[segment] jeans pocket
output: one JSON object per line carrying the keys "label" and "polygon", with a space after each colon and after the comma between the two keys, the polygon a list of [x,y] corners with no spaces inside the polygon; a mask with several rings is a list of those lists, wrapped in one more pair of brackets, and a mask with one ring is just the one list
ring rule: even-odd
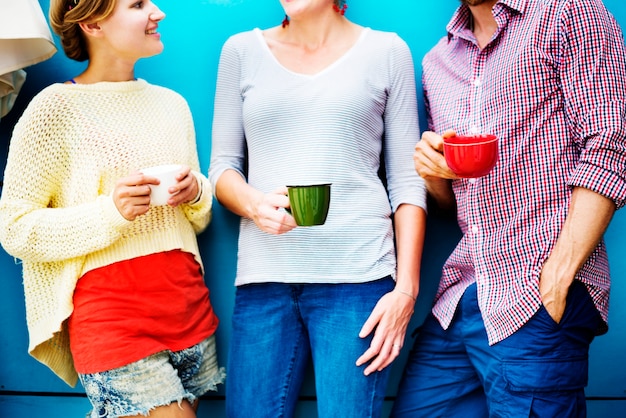
{"label": "jeans pocket", "polygon": [[588,357],[578,357],[567,359],[521,360],[507,361],[503,362],[503,375],[508,388],[512,392],[546,392],[579,390],[584,388],[587,384],[588,380]]}

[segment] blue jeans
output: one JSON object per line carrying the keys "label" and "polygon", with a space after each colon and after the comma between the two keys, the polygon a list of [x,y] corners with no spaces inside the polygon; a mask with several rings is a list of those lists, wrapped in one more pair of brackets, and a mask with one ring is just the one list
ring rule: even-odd
{"label": "blue jeans", "polygon": [[276,283],[246,285],[237,287],[230,345],[226,386],[227,417],[258,418],[293,417],[307,365],[312,356],[313,363],[319,417],[363,418],[380,416],[389,374],[389,367],[366,377],[363,373],[365,366],[357,367],[355,360],[369,348],[371,337],[359,338],[358,333],[381,296],[393,289],[394,281],[389,277],[372,282],[356,284],[311,284],[295,285]]}
{"label": "blue jeans", "polygon": [[406,366],[392,414],[393,417],[462,417],[466,418],[501,417],[528,417],[573,418],[586,416],[586,404],[584,392],[588,375],[588,349],[602,320],[583,284],[575,280],[568,294],[565,313],[560,323],[555,322],[543,307],[519,330],[504,340],[490,347],[478,306],[475,283],[467,289],[459,304],[455,317],[448,330],[444,330],[431,314],[420,329]]}

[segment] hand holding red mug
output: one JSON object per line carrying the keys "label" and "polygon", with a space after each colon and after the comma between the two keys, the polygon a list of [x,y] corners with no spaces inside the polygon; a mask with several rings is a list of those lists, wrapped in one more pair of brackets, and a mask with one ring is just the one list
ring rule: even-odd
{"label": "hand holding red mug", "polygon": [[457,177],[450,169],[444,157],[444,139],[456,135],[456,131],[449,130],[440,135],[431,131],[424,132],[421,139],[416,145],[414,153],[414,163],[417,173],[426,180],[443,179],[456,179]]}

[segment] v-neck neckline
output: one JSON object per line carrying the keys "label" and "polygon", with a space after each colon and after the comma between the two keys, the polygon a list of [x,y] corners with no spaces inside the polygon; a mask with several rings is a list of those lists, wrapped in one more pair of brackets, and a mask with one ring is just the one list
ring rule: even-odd
{"label": "v-neck neckline", "polygon": [[309,74],[297,72],[286,67],[279,61],[270,48],[263,34],[263,31],[259,28],[254,28],[254,33],[264,49],[269,55],[276,65],[285,71],[293,75],[306,78],[317,78],[330,71],[334,68],[339,65],[358,47],[360,43],[362,43],[366,36],[370,31],[370,27],[364,27],[353,45],[344,52],[341,56],[321,70],[313,74]]}

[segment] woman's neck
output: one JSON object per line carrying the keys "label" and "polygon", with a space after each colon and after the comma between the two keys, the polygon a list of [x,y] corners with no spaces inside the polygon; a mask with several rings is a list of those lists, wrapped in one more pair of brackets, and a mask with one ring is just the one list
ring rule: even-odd
{"label": "woman's neck", "polygon": [[101,60],[96,57],[91,59],[90,60],[87,67],[83,73],[73,79],[78,83],[85,84],[91,84],[99,82],[117,82],[130,81],[135,79],[134,70],[134,62],[117,61],[107,60]]}
{"label": "woman's neck", "polygon": [[341,40],[345,34],[351,30],[353,25],[345,18],[337,13],[333,11],[331,13],[322,15],[315,19],[292,19],[287,26],[279,31],[279,36],[282,41],[300,46],[308,50],[315,50],[331,43],[335,43]]}

